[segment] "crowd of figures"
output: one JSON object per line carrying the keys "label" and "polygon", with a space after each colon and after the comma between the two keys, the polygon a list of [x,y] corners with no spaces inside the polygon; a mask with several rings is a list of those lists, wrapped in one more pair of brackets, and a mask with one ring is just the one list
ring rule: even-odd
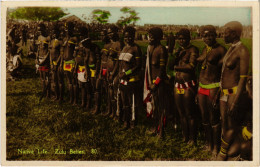
{"label": "crowd of figures", "polygon": [[[198,48],[191,44],[190,30],[186,28],[179,29],[175,37],[171,34],[168,39],[166,47],[161,44],[163,33],[162,29],[158,27],[153,27],[147,30],[149,41],[146,54],[142,53],[141,48],[135,42],[136,29],[130,25],[122,30],[123,42],[119,37],[119,28],[113,25],[101,31],[104,48],[99,48],[98,44],[94,44],[89,36],[89,30],[84,25],[76,29],[74,22],[68,22],[63,25],[54,22],[51,30],[44,23],[40,23],[34,35],[34,41],[30,48],[30,53],[35,55],[36,68],[40,75],[43,93],[49,98],[53,95],[54,100],[64,102],[65,82],[67,85],[70,103],[77,106],[80,101],[84,111],[118,119],[125,129],[135,128],[140,110],[145,106],[147,117],[151,122],[150,131],[163,139],[165,134],[166,115],[176,109],[183,134],[183,141],[190,145],[197,145],[198,124],[202,124],[204,131],[207,150],[211,152],[214,160],[234,160],[243,159],[252,160],[252,77],[248,74],[250,54],[248,50],[240,40],[242,25],[235,20],[224,25],[224,41],[231,46],[228,50],[216,41],[217,36],[215,27],[211,25],[203,26],[201,32],[205,46],[201,54]],[[20,56],[21,51],[17,45],[21,35],[17,34],[18,27],[13,26],[8,33],[7,42],[7,57]],[[101,110],[101,101],[104,97],[106,101],[106,110]],[[200,111],[200,115],[195,111],[198,104]],[[199,69],[199,78],[196,78],[196,69]],[[179,48],[175,44],[175,38],[179,41]],[[201,123],[197,120],[201,117]]]}

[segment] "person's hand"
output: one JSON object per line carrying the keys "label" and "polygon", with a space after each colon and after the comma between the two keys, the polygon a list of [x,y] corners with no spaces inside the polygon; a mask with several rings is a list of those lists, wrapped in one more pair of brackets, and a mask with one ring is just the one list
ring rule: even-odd
{"label": "person's hand", "polygon": [[233,102],[228,110],[228,115],[231,116],[235,116],[236,118],[236,116],[238,113],[237,114],[238,110],[238,105],[234,103]]}
{"label": "person's hand", "polygon": [[85,70],[84,77],[87,81],[88,82],[90,78],[88,72],[86,71]]}
{"label": "person's hand", "polygon": [[59,70],[58,68],[59,72],[63,72],[63,70],[62,66],[59,66]]}
{"label": "person's hand", "polygon": [[171,75],[167,74],[167,76],[169,79],[169,80],[173,77]]}
{"label": "person's hand", "polygon": [[126,76],[125,72],[120,72],[119,75],[119,79],[124,79]]}
{"label": "person's hand", "polygon": [[73,77],[76,78],[77,76],[77,70],[75,68],[73,71]]}
{"label": "person's hand", "polygon": [[196,95],[195,100],[195,104],[199,105],[197,104],[199,104],[198,95]]}
{"label": "person's hand", "polygon": [[151,93],[155,93],[157,91],[158,87],[158,86],[159,85],[154,84],[150,85],[150,87]]}
{"label": "person's hand", "polygon": [[108,77],[110,84],[113,80],[113,75],[109,75],[109,77]]}

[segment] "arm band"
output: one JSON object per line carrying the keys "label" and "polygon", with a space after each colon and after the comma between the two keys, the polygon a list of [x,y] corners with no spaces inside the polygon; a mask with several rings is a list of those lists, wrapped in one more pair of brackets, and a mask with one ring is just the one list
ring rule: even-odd
{"label": "arm band", "polygon": [[94,68],[95,66],[95,64],[87,65],[91,68]]}
{"label": "arm band", "polygon": [[188,63],[193,67],[194,67],[194,64],[192,63]]}
{"label": "arm band", "polygon": [[130,75],[132,72],[131,68],[130,70],[129,70],[125,72],[126,75]]}
{"label": "arm band", "polygon": [[243,135],[247,136],[248,140],[252,138],[252,133],[248,131],[247,127],[244,127],[242,130]]}
{"label": "arm band", "polygon": [[68,43],[76,45],[78,43],[74,43],[73,41],[68,41]]}
{"label": "arm band", "polygon": [[240,78],[245,78],[249,76],[246,75],[240,75]]}
{"label": "arm band", "polygon": [[154,84],[158,85],[160,83],[161,79],[158,77],[157,77],[154,83]]}
{"label": "arm band", "polygon": [[160,66],[165,66],[165,64],[166,63],[162,62],[161,61]]}
{"label": "arm band", "polygon": [[165,60],[164,59],[160,59],[160,66],[165,66]]}

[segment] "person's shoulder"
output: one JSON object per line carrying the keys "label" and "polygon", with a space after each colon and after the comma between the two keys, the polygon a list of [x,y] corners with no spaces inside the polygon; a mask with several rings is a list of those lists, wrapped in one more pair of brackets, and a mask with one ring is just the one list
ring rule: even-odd
{"label": "person's shoulder", "polygon": [[249,56],[249,51],[247,47],[242,43],[239,47],[239,51],[237,52],[241,53],[239,54],[243,56],[244,55]]}
{"label": "person's shoulder", "polygon": [[136,43],[134,43],[133,48],[134,50],[139,52],[140,50],[141,52],[141,47]]}
{"label": "person's shoulder", "polygon": [[192,45],[191,46],[189,49],[191,52],[199,52],[199,50],[196,46]]}
{"label": "person's shoulder", "polygon": [[105,44],[103,48],[105,49],[109,49],[111,45],[111,43],[106,43],[108,44]]}
{"label": "person's shoulder", "polygon": [[218,46],[215,48],[221,52],[225,53],[227,49],[222,45],[218,43]]}
{"label": "person's shoulder", "polygon": [[75,36],[72,36],[70,39],[74,41],[77,41],[79,39]]}

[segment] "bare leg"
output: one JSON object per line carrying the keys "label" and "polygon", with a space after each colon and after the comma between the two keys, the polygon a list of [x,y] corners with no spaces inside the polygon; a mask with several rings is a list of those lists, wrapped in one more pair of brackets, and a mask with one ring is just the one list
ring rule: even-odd
{"label": "bare leg", "polygon": [[189,141],[189,137],[188,122],[185,112],[183,101],[183,95],[178,95],[176,90],[178,88],[174,88],[174,95],[176,107],[179,113],[179,115],[180,117],[182,130],[184,141],[187,142]]}

